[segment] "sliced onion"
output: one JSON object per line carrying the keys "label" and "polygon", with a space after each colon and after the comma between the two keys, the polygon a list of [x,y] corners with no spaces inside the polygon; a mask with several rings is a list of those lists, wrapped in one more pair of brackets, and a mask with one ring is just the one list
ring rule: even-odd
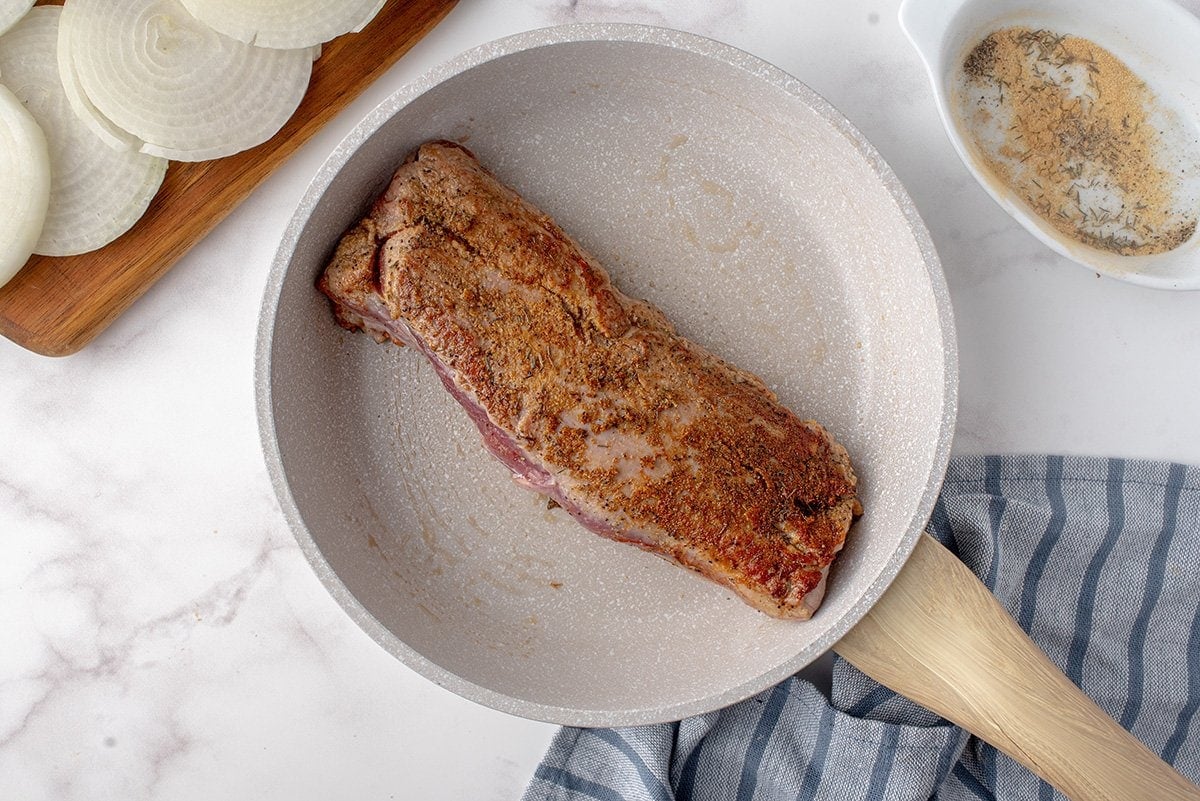
{"label": "sliced onion", "polygon": [[0,34],[4,33],[17,23],[29,10],[34,5],[34,0],[0,0]]}
{"label": "sliced onion", "polygon": [[50,161],[46,140],[38,124],[16,96],[4,86],[0,86],[0,204],[5,210],[0,216],[0,284],[4,284],[21,269],[31,254],[41,232],[47,209],[50,187]]}
{"label": "sliced onion", "polygon": [[322,43],[348,32],[361,30],[384,6],[384,0],[342,0],[338,3],[327,0],[181,0],[187,9],[198,19],[224,34],[247,43],[269,48],[302,48]]}
{"label": "sliced onion", "polygon": [[167,165],[165,160],[128,150],[116,151],[95,135],[72,110],[59,75],[56,52],[62,8],[55,6],[35,7],[21,22],[0,38],[0,74],[43,129],[50,153],[50,190],[48,210],[34,252],[52,256],[72,255],[97,249],[117,238],[139,220],[161,184]]}
{"label": "sliced onion", "polygon": [[140,151],[183,161],[198,161],[230,155],[262,143],[275,134],[291,116],[306,91],[311,71],[311,49],[280,50],[251,46],[222,35],[192,17],[177,0],[68,0],[61,43],[85,94],[102,116],[141,140]]}
{"label": "sliced onion", "polygon": [[84,91],[70,55],[69,46],[64,41],[65,35],[70,29],[69,17],[75,12],[75,6],[66,4],[63,8],[59,26],[59,42],[56,49],[60,76],[68,102],[76,114],[91,131],[112,148],[120,150],[138,150],[142,143],[140,139],[115,124],[96,109]]}

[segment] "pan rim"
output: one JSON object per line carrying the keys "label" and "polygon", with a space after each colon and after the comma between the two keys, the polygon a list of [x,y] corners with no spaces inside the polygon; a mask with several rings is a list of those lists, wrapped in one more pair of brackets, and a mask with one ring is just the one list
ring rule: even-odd
{"label": "pan rim", "polygon": [[[432,69],[388,97],[362,119],[333,150],[311,180],[283,234],[268,276],[261,304],[255,355],[256,411],[261,445],[274,491],[289,528],[319,580],[353,621],[391,655],[432,682],[468,699],[503,712],[555,724],[591,727],[640,725],[671,721],[718,709],[751,696],[796,673],[835,645],[876,603],[907,561],[931,514],[948,465],[957,411],[957,348],[949,290],[932,239],[913,202],[894,172],[866,137],[824,98],[786,71],[733,46],[697,35],[662,27],[624,23],[578,23],[530,30],[480,45]],[[850,142],[895,201],[922,256],[935,309],[943,354],[942,414],[926,486],[905,533],[872,584],[837,622],[779,666],[716,693],[649,708],[621,709],[578,709],[509,696],[451,672],[414,650],[383,625],[349,590],[325,558],[304,521],[291,492],[275,430],[271,376],[273,337],[282,289],[297,244],[323,194],[359,147],[404,107],[443,82],[484,63],[529,49],[580,42],[607,42],[659,45],[705,56],[747,72],[798,98]]]}

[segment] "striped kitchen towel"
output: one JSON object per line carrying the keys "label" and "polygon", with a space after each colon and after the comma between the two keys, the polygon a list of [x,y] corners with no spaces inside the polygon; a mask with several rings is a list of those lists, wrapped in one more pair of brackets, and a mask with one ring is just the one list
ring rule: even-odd
{"label": "striped kitchen towel", "polygon": [[[929,529],[987,583],[1017,621],[1075,683],[1125,727],[1195,783],[1200,784],[1200,472],[1200,468],[1154,462],[1050,456],[955,457]],[[831,698],[797,677],[730,708],[670,724],[616,729],[564,729],[558,733],[525,794],[525,801],[610,800],[635,801],[710,800],[963,801],[1064,798],[1005,755],[865,677],[845,661],[835,660]]]}

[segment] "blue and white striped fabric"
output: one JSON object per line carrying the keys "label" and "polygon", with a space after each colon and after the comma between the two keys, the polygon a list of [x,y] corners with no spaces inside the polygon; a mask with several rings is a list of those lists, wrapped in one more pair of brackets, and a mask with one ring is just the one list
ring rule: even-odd
{"label": "blue and white striped fabric", "polygon": [[[1007,456],[954,458],[929,529],[989,585],[1017,621],[1064,671],[1119,722],[1192,781],[1200,782],[1200,468],[1174,464],[1066,457]],[[793,678],[760,695],[723,710],[671,724],[617,729],[563,729],[555,738],[526,793],[524,801],[758,801],[826,799],[841,801],[965,801],[1064,798],[1003,754],[876,683],[840,659],[835,662],[831,700],[806,681]]]}

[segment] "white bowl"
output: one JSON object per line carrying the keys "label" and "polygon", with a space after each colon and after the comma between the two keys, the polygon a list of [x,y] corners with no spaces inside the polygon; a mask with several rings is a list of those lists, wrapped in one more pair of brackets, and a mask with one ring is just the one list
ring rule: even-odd
{"label": "white bowl", "polygon": [[1193,234],[1183,245],[1159,255],[1125,256],[1090,247],[1062,233],[1037,215],[1024,200],[993,174],[968,143],[969,133],[954,111],[952,91],[954,77],[970,48],[993,30],[1016,25],[1087,38],[1123,61],[1148,87],[1163,108],[1188,135],[1175,142],[1168,159],[1187,171],[1186,193],[1200,198],[1200,20],[1169,0],[1141,0],[1129,3],[1099,3],[1076,0],[1044,0],[1035,6],[1027,0],[904,0],[899,11],[900,24],[926,65],[941,119],[960,158],[987,192],[1032,234],[1062,255],[1097,272],[1134,284],[1165,289],[1200,289],[1200,235]]}

